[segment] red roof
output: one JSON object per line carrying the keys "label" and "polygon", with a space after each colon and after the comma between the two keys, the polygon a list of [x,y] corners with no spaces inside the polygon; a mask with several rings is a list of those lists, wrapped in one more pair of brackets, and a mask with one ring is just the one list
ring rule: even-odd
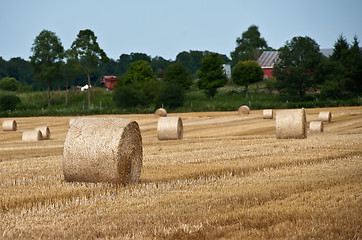
{"label": "red roof", "polygon": [[261,68],[273,68],[276,61],[278,61],[279,52],[277,51],[264,51],[257,61]]}

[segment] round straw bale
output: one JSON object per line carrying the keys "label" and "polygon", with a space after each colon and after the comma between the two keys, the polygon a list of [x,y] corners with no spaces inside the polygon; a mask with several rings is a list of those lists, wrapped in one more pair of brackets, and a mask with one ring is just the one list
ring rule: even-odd
{"label": "round straw bale", "polygon": [[157,129],[158,137],[159,140],[173,140],[182,139],[183,137],[183,123],[181,118],[179,117],[166,117],[162,118],[159,118],[158,123]]}
{"label": "round straw bale", "polygon": [[45,140],[49,140],[50,138],[50,131],[48,126],[38,126],[40,127],[36,127],[35,130],[39,130],[40,131],[42,135],[42,139]]}
{"label": "round straw bale", "polygon": [[248,106],[244,105],[240,107],[239,106],[238,113],[240,115],[246,115],[250,114],[250,108]]}
{"label": "round straw bale", "polygon": [[276,135],[278,139],[287,139],[289,138],[302,139],[307,137],[306,114],[304,108],[301,109],[283,110],[276,111]]}
{"label": "round straw bale", "polygon": [[33,141],[37,141],[42,140],[42,134],[40,130],[27,130],[22,133],[22,141],[29,142]]}
{"label": "round straw bale", "polygon": [[63,158],[63,173],[66,181],[93,182],[105,182],[125,184],[138,182],[141,172],[143,154],[142,145],[142,139],[139,126],[137,122],[119,118],[111,117],[105,118],[78,118],[74,120],[67,134],[64,145]]}
{"label": "round straw bale", "polygon": [[323,132],[324,130],[324,126],[323,121],[311,121],[309,127],[309,131],[312,132]]}
{"label": "round straw bale", "polygon": [[155,113],[155,117],[166,117],[167,116],[167,112],[164,108],[160,108],[156,110]]}
{"label": "round straw bale", "polygon": [[266,119],[273,119],[273,110],[271,109],[266,109],[264,110],[263,111],[263,118]]}
{"label": "round straw bale", "polygon": [[319,117],[318,117],[320,121],[327,122],[331,122],[331,117],[332,119],[331,112],[320,112],[319,115]]}
{"label": "round straw bale", "polygon": [[16,131],[17,129],[17,124],[15,120],[6,120],[2,123],[2,127],[4,131]]}

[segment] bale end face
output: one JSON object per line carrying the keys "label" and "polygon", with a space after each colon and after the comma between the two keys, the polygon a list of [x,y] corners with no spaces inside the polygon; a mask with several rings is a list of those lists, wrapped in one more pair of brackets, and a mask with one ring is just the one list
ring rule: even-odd
{"label": "bale end face", "polygon": [[276,111],[276,135],[278,139],[303,139],[307,137],[306,117],[304,108],[301,109],[283,110]]}
{"label": "bale end face", "polygon": [[141,133],[137,122],[113,117],[111,118],[77,118],[71,125],[64,144],[63,159],[63,173],[66,181],[73,182],[73,181],[84,182],[106,182],[120,184],[127,184],[139,182],[141,171],[143,154]]}
{"label": "bale end face", "polygon": [[5,120],[2,124],[3,131],[17,131],[17,122],[14,120]]}
{"label": "bale end face", "polygon": [[183,126],[182,119],[179,117],[168,117],[164,118],[160,118],[158,121],[157,132],[159,141],[160,140],[175,140],[182,139],[183,137]]}
{"label": "bale end face", "polygon": [[244,105],[240,107],[239,106],[238,113],[240,115],[249,115],[250,113],[250,108],[248,106]]}

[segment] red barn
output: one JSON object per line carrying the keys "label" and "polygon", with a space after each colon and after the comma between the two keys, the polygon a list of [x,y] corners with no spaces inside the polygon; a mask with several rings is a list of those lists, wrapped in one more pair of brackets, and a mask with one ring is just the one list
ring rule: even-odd
{"label": "red barn", "polygon": [[116,77],[117,76],[102,76],[100,80],[101,85],[103,85],[107,88],[111,90],[112,90],[117,82]]}
{"label": "red barn", "polygon": [[279,53],[278,51],[264,51],[257,61],[264,73],[264,79],[273,78],[273,75],[272,75],[274,64],[278,61]]}

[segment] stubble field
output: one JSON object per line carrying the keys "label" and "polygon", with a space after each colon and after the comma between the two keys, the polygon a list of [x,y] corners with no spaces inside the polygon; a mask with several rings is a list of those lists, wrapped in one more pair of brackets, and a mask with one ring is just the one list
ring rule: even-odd
{"label": "stubble field", "polygon": [[[85,239],[103,238],[108,239],[327,239],[360,239],[362,235],[362,107],[345,107],[347,108],[306,109],[308,123],[317,119],[319,111],[332,111],[332,122],[325,124],[325,133],[308,133],[307,139],[275,139],[275,120],[262,119],[262,111],[253,111],[249,117],[239,117],[236,112],[213,112],[170,114],[170,116],[181,116],[184,124],[184,140],[161,141],[157,139],[157,119],[152,115],[116,115],[123,118],[136,120],[141,128],[143,143],[143,164],[140,183],[126,186],[102,183],[71,183],[63,181],[62,158],[64,142],[69,126],[69,117],[49,117],[15,118],[18,124],[18,132],[0,132],[0,239],[32,239],[36,238]],[[48,125],[51,132],[51,140],[32,143],[21,142],[21,132],[40,125]]]}

